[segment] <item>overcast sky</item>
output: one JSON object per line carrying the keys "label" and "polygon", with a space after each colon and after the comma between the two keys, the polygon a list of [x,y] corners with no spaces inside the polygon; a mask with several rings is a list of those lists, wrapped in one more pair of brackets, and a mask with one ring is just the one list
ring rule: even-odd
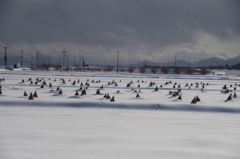
{"label": "overcast sky", "polygon": [[[106,60],[110,63],[116,64],[117,51],[120,51],[120,61],[123,63],[134,63],[146,60],[157,62],[169,61],[173,61],[175,52],[178,52],[178,58],[192,62],[211,57],[217,57],[226,59],[240,55],[240,0],[0,0],[0,44],[1,48],[7,45],[9,55],[18,55],[24,49],[24,56],[31,55],[35,56],[37,50],[42,54],[52,53],[50,55],[58,57],[62,50],[66,50],[69,56],[75,56],[75,58],[84,57],[86,61],[102,63]],[[4,49],[0,55],[3,56]]]}

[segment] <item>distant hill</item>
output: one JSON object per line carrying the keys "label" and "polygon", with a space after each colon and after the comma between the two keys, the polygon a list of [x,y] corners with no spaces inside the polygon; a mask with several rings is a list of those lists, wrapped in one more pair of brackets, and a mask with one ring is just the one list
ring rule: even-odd
{"label": "distant hill", "polygon": [[[196,67],[200,67],[219,66],[225,66],[226,64],[229,66],[236,65],[234,64],[240,63],[240,55],[236,56],[236,57],[225,60],[220,58],[214,57],[212,57],[208,59],[204,59],[194,63],[190,63],[186,61],[181,59],[176,61],[178,62],[175,64],[180,67],[189,67],[187,66]],[[170,67],[176,66],[175,65],[174,61],[162,62],[154,62],[146,60],[143,61],[135,64],[125,65],[126,66],[121,65],[121,67],[140,67],[145,65],[148,66]],[[33,65],[36,65],[36,56],[31,57],[29,56],[25,56],[23,59],[23,66],[30,66],[32,60]],[[11,56],[9,57],[8,58],[8,63],[9,67],[11,65],[12,67],[15,63],[19,63],[22,61],[21,60],[20,56]],[[46,63],[47,65],[49,61],[49,57],[46,55],[41,54],[40,56],[39,54],[39,64]],[[50,60],[51,64],[58,64],[59,62],[59,58],[57,57],[51,57]],[[73,60],[69,59],[68,63],[69,65],[73,65]],[[0,65],[4,65],[3,58],[0,58]],[[63,64],[62,57],[60,63]],[[65,66],[66,64],[66,58],[65,60]]]}
{"label": "distant hill", "polygon": [[203,67],[216,66],[225,66],[226,62],[226,60],[220,58],[212,57],[208,59],[201,60],[192,64],[193,67],[201,67],[205,66]]}
{"label": "distant hill", "polygon": [[[176,65],[182,67],[189,67],[187,66],[196,67],[201,67],[218,66],[225,66],[227,64],[229,66],[231,66],[235,64],[240,63],[240,55],[237,56],[233,58],[229,58],[231,59],[225,60],[220,58],[214,57],[212,57],[208,59],[204,59],[194,63],[189,64],[189,62],[187,62],[184,60],[177,60]],[[146,64],[148,66],[152,66],[167,67],[171,67],[175,66],[175,65],[174,61],[168,62],[160,62],[162,63],[153,62],[145,60],[137,64],[128,65],[130,66],[128,67],[137,67],[142,66]]]}
{"label": "distant hill", "polygon": [[234,65],[238,63],[240,63],[240,55],[237,56],[233,58],[231,58],[227,60],[226,59],[226,63],[230,66]]}
{"label": "distant hill", "polygon": [[[163,67],[167,67],[171,66],[171,67],[175,66],[175,63],[173,62],[167,62],[159,63],[146,60],[143,61],[138,63],[139,64],[132,64],[127,66],[130,67],[140,67],[145,65],[148,66],[156,66]],[[177,66],[186,67],[190,64],[184,60],[177,60]]]}

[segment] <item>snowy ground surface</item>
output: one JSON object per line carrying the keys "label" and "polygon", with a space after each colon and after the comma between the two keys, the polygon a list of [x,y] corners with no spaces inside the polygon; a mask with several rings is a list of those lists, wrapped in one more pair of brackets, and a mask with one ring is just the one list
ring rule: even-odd
{"label": "snowy ground surface", "polygon": [[[156,74],[142,74],[136,73],[132,74],[126,73],[106,73],[76,72],[61,72],[51,71],[47,72],[33,71],[1,71],[0,78],[4,78],[6,80],[1,82],[2,89],[2,93],[0,96],[2,105],[43,106],[54,106],[93,107],[129,108],[152,109],[165,109],[188,110],[196,110],[200,109],[204,111],[240,112],[240,106],[237,104],[240,103],[240,97],[232,98],[233,100],[227,100],[228,96],[236,91],[236,95],[238,95],[240,88],[240,73],[239,71],[224,73],[216,71],[215,75],[196,75]],[[28,95],[36,91],[39,96],[32,101],[28,101],[28,97],[23,96],[25,90]],[[168,92],[171,91],[173,92],[178,90],[179,84],[181,89],[180,95],[181,93],[182,100],[177,100],[178,96],[174,97]],[[110,95],[115,97],[115,102],[111,102],[103,97],[106,93]],[[195,96],[199,96],[201,101],[196,104],[189,104]],[[228,89],[233,92],[227,93],[221,93],[222,89],[226,83]],[[86,95],[81,95],[82,90],[87,87],[86,83],[90,84],[86,90]],[[57,90],[56,90],[58,86],[63,91],[61,96]],[[44,88],[40,88],[43,82],[44,80],[47,85],[44,85]],[[75,97],[75,91],[78,91],[80,95]],[[35,84],[37,78],[42,81]],[[100,95],[96,94],[97,89],[100,90]],[[32,79],[33,84],[30,84],[29,78]],[[155,85],[150,86],[150,82],[154,82]],[[126,87],[128,83],[132,83],[130,87]],[[159,91],[154,91],[157,85]],[[52,88],[49,87],[49,83],[52,83]],[[80,86],[81,82],[83,85],[81,91]],[[205,83],[203,91],[200,90]],[[63,82],[61,79],[65,79],[65,85]],[[137,92],[140,97],[136,98]],[[171,82],[173,82],[166,85],[166,82]],[[76,81],[75,85],[71,84]],[[175,89],[173,87],[176,82]],[[99,88],[103,85],[103,89]],[[199,83],[197,88],[196,83]]]}
{"label": "snowy ground surface", "polygon": [[[200,75],[153,74],[105,73],[73,72],[60,72],[22,71],[17,71],[0,71],[0,79],[5,78],[1,81],[0,110],[0,158],[8,159],[25,158],[54,158],[58,159],[65,158],[169,158],[187,158],[200,159],[204,158],[229,159],[240,159],[240,98],[238,97],[227,100],[228,96],[234,93],[239,94],[240,72],[236,71],[217,71],[213,74],[204,76]],[[86,95],[74,96],[77,90],[81,95],[80,85],[82,81],[84,88],[87,81],[89,84]],[[168,91],[177,91],[180,84],[182,101],[173,96]],[[38,97],[31,100],[23,96],[25,90],[28,95],[37,91]],[[107,93],[115,98],[115,103],[102,97]],[[189,104],[197,94],[201,100],[195,104]],[[221,89],[226,83],[229,93],[221,93],[227,89]],[[62,95],[56,90],[57,86],[64,91]],[[101,95],[96,95],[96,89],[100,89]],[[40,88],[44,80],[48,84]],[[37,76],[42,82],[35,83]],[[193,84],[190,90],[186,83]],[[28,78],[32,78],[33,84],[29,83]],[[130,88],[125,86],[132,81]],[[155,82],[154,86],[149,86],[151,82]],[[66,83],[61,82],[64,77]],[[53,84],[49,89],[49,82]],[[77,84],[72,84],[75,79]],[[176,88],[172,88],[176,82]],[[204,82],[204,90],[201,90]],[[137,93],[141,96],[136,98]],[[169,81],[173,83],[164,84]],[[159,90],[155,91],[157,85]],[[195,83],[199,83],[198,88]]]}

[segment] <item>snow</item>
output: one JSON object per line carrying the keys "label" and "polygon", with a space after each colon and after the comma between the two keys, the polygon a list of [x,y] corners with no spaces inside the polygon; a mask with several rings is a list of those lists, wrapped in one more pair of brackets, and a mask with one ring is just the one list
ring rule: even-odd
{"label": "snow", "polygon": [[[0,158],[8,159],[45,158],[57,159],[66,158],[155,158],[188,158],[199,159],[206,158],[231,159],[240,158],[240,139],[239,135],[240,129],[240,112],[239,97],[226,101],[229,94],[235,92],[239,94],[238,85],[234,91],[235,83],[239,84],[240,78],[237,71],[223,70],[220,76],[213,73],[209,75],[193,75],[121,73],[87,72],[61,72],[51,71],[47,72],[24,70],[1,71],[0,78],[5,78],[5,81],[1,81],[2,91],[0,98]],[[88,78],[90,84],[86,95],[75,96],[75,91],[79,89],[81,82],[86,83]],[[169,91],[174,91],[178,89],[173,87],[174,82],[181,85],[182,101],[169,95]],[[47,84],[44,88],[40,88],[42,82],[31,85],[29,80],[30,76],[34,82],[37,77],[45,80]],[[39,97],[32,100],[22,96],[25,90],[28,94],[36,90]],[[115,97],[115,103],[102,97],[105,93]],[[202,101],[190,105],[193,98],[198,95]],[[221,93],[224,84],[233,92],[227,93]],[[136,94],[132,89],[140,90],[140,98],[136,98]],[[56,90],[58,86],[64,91],[60,96]],[[80,79],[80,83],[72,86],[72,81]],[[194,84],[193,88],[184,87],[186,83]],[[96,91],[103,85],[100,95],[96,95]],[[206,84],[203,92],[201,90],[201,82]],[[162,83],[163,87],[156,91],[154,89]],[[119,85],[107,84],[113,80]],[[157,84],[153,86],[148,86],[151,81]],[[66,84],[62,84],[61,78],[65,78]],[[195,82],[199,82],[199,87],[195,88]],[[54,87],[47,87],[50,81]],[[163,85],[170,80],[172,84]],[[132,81],[131,87],[125,86]],[[97,79],[101,81],[96,83]]]}

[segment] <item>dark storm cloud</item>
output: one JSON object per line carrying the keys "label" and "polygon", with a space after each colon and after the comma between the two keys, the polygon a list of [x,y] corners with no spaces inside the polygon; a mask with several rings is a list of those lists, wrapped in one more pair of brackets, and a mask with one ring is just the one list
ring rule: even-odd
{"label": "dark storm cloud", "polygon": [[162,46],[186,42],[192,42],[194,36],[197,31],[202,31],[217,36],[222,39],[231,39],[233,35],[240,36],[240,23],[239,19],[240,11],[240,1],[236,0],[197,0],[199,1],[187,0],[176,1],[168,0],[163,1],[157,0],[2,0],[0,3],[0,42],[9,43],[21,41],[30,43],[39,42],[73,42],[90,45],[116,46],[117,45],[133,45]]}

